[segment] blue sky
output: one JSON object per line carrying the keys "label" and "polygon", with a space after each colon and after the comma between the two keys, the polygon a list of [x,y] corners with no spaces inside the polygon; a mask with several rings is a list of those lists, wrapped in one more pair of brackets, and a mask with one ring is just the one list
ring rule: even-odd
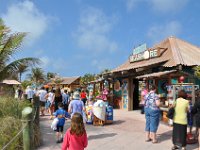
{"label": "blue sky", "polygon": [[29,1],[17,0],[0,0],[0,16],[13,31],[28,32],[28,35],[21,48],[23,50],[15,57],[26,57],[28,56],[40,58],[44,63],[40,66],[47,72],[55,72],[62,76],[78,76],[87,73],[97,73],[107,68],[112,69],[125,62],[131,53],[133,48],[145,42],[149,48],[156,43],[161,41],[167,37],[172,35],[187,41],[195,45],[200,46],[200,19],[199,15],[200,5],[200,1],[188,0],[101,0],[36,0]]}

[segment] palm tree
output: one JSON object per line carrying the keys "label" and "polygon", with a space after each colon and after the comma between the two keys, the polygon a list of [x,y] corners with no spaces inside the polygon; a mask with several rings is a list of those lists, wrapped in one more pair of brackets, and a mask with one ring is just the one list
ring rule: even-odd
{"label": "palm tree", "polygon": [[95,79],[95,74],[92,74],[88,73],[86,74],[82,77],[81,78],[81,85],[84,86],[89,82],[96,80]]}
{"label": "palm tree", "polygon": [[11,33],[11,30],[6,26],[1,18],[0,19],[0,81],[6,78],[8,78],[12,75],[17,73],[18,72],[21,65],[28,66],[32,66],[37,64],[40,62],[39,59],[30,57],[28,58],[22,58],[17,60],[12,56],[19,51],[19,48],[23,40],[26,35],[26,33]]}
{"label": "palm tree", "polygon": [[47,72],[47,80],[49,80],[53,78],[55,78],[56,74],[57,73]]}
{"label": "palm tree", "polygon": [[28,71],[29,70],[28,66],[24,65],[20,65],[18,69],[18,74],[19,80],[21,83],[22,74]]}
{"label": "palm tree", "polygon": [[31,73],[27,75],[29,79],[37,84],[43,82],[45,79],[44,71],[40,68],[36,67],[37,68],[32,68]]}

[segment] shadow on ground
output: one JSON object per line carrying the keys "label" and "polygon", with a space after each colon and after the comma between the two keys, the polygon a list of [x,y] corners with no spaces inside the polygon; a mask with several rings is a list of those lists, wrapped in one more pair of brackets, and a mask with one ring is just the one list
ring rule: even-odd
{"label": "shadow on ground", "polygon": [[[160,143],[168,140],[172,140],[172,131],[168,131],[166,132],[165,132],[161,134],[157,134],[158,139]],[[195,144],[187,144],[187,146],[186,146],[188,150],[197,150],[198,148],[198,144],[197,143]]]}
{"label": "shadow on ground", "polygon": [[105,138],[112,137],[118,135],[115,133],[107,133],[109,134],[104,134],[92,135],[88,136],[88,140],[100,139]]}
{"label": "shadow on ground", "polygon": [[157,139],[158,137],[159,142],[163,142],[172,138],[172,131],[168,131],[160,134],[157,134]]}
{"label": "shadow on ground", "polygon": [[116,120],[112,122],[114,123],[110,125],[119,125],[124,123],[126,121],[122,120]]}

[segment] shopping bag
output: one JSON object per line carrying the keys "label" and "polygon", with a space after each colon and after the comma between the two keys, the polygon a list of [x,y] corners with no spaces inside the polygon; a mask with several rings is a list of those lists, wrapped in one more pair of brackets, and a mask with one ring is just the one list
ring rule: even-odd
{"label": "shopping bag", "polygon": [[174,107],[173,107],[169,108],[169,109],[167,113],[167,116],[168,118],[173,120],[175,110]]}
{"label": "shopping bag", "polygon": [[51,129],[55,130],[53,131],[57,130],[57,125],[59,121],[59,119],[58,118],[54,118],[54,119],[51,125]]}

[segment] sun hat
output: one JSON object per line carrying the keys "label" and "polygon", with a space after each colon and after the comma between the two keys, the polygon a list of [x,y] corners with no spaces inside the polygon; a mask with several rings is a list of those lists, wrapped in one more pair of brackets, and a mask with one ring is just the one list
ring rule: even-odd
{"label": "sun hat", "polygon": [[80,99],[80,93],[77,91],[76,90],[73,94],[73,99]]}

